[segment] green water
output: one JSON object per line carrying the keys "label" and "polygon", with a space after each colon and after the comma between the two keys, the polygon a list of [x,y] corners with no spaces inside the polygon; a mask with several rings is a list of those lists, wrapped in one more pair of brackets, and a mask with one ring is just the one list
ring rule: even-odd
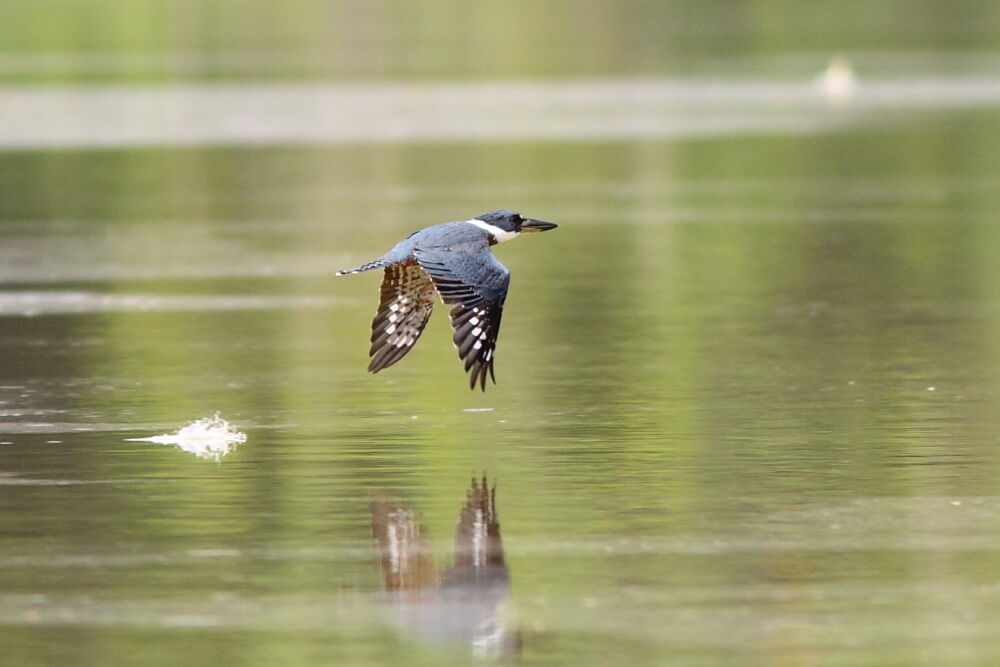
{"label": "green water", "polygon": [[[993,103],[950,105],[938,78],[933,108],[879,110],[865,99],[821,112],[830,124],[630,139],[614,134],[585,140],[171,145],[0,152],[0,665],[462,665],[479,655],[538,665],[991,665],[1000,651],[1000,226],[1000,109]],[[898,31],[888,10],[829,26],[819,6],[797,20],[766,4],[665,3],[659,11],[588,3],[577,27],[605,49],[578,50],[571,34],[555,31],[554,46],[513,59],[455,60],[476,46],[468,35],[433,42],[443,25],[433,12],[411,25],[362,5],[297,2],[285,15],[258,2],[247,16],[223,4],[136,4],[116,30],[59,12],[46,33],[24,13],[8,12],[23,27],[0,60],[3,81],[25,86],[55,83],[333,77],[433,77],[658,75],[705,70],[736,77],[730,65],[787,77],[845,47],[894,77],[959,77],[991,68],[990,3],[958,3],[944,23],[930,2]],[[513,274],[496,355],[497,386],[470,393],[440,304],[421,340],[402,362],[372,377],[364,371],[380,275],[332,276],[377,256],[415,229],[500,207],[559,223],[559,229],[493,248]],[[217,412],[247,437],[224,456],[202,458],[172,445],[127,440],[165,434]],[[496,488],[490,567],[461,566],[470,503],[482,475]],[[377,540],[379,508],[391,506],[416,534],[406,591],[395,590]],[[365,58],[330,36],[354,10]],[[462,19],[480,36],[502,19],[471,9]],[[552,9],[527,34],[563,24]],[[811,107],[789,111],[794,121],[814,121]],[[761,112],[722,102],[733,118]],[[130,3],[99,2],[100,17]],[[192,52],[204,71],[172,56]],[[258,32],[238,31],[237,14]]]}

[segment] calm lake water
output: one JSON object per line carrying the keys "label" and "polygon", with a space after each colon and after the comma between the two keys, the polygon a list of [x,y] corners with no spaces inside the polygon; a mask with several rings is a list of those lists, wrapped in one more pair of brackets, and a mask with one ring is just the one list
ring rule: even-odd
{"label": "calm lake water", "polygon": [[[989,58],[952,52],[932,67],[911,52],[869,58],[875,73],[833,100],[813,80],[826,60],[806,58],[688,77],[641,66],[642,84],[614,57],[571,90],[536,82],[523,91],[538,109],[491,116],[489,101],[509,84],[479,89],[479,122],[464,127],[450,87],[431,82],[359,90],[340,87],[273,88],[214,83],[254,59],[223,49],[195,89],[71,87],[44,67],[76,64],[70,74],[88,83],[106,76],[158,81],[163,67],[187,74],[193,60],[109,59],[100,44],[79,58],[0,56],[9,101],[44,110],[45,95],[81,95],[93,120],[54,136],[49,116],[20,112],[0,133],[0,663],[14,665],[448,665],[479,658],[566,665],[991,665],[1000,653],[1000,178],[1000,80]],[[380,274],[332,275],[375,257],[415,229],[503,206],[561,226],[493,249],[513,275],[496,356],[497,386],[470,393],[440,304],[419,344],[401,363],[373,377],[364,371]],[[375,102],[389,94],[414,102],[373,119],[353,111],[357,128],[304,113],[291,124],[284,112],[331,94]],[[217,413],[247,438],[207,455],[148,440]],[[186,113],[125,129],[98,119],[125,99],[149,110],[165,99],[187,101]],[[937,36],[947,44],[959,32],[980,47],[975,18],[958,12]],[[312,74],[313,52],[290,51],[278,74]],[[421,74],[450,73],[445,52],[423,51]],[[724,42],[732,32],[688,17],[688,31]],[[568,61],[557,59],[531,75],[563,74]],[[231,100],[256,112],[230,125]],[[639,104],[608,105],[614,87]]]}

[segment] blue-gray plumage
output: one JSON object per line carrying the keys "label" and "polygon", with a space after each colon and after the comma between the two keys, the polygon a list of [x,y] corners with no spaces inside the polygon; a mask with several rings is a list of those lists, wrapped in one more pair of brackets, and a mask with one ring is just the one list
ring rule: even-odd
{"label": "blue-gray plumage", "polygon": [[478,384],[485,391],[487,369],[494,382],[493,358],[503,307],[509,284],[509,272],[489,251],[490,246],[513,238],[522,233],[545,231],[557,227],[552,223],[524,218],[514,211],[500,209],[466,221],[438,224],[412,234],[378,259],[353,269],[337,272],[340,275],[384,268],[379,307],[372,324],[369,372],[375,373],[395,363],[409,351],[422,332],[431,313],[435,291],[445,303],[454,306],[450,312],[454,342],[470,376],[470,388]]}

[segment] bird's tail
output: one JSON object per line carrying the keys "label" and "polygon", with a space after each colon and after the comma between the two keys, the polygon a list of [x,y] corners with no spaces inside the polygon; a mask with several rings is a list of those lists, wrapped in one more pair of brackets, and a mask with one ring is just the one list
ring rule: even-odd
{"label": "bird's tail", "polygon": [[386,261],[384,258],[380,258],[357,267],[350,269],[338,271],[335,275],[343,275],[363,272],[388,266],[391,262]]}

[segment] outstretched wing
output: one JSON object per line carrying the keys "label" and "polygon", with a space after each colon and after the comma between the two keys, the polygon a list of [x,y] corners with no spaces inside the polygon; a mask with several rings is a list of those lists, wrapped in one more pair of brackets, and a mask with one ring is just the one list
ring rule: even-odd
{"label": "outstretched wing", "polygon": [[509,271],[490,253],[487,241],[415,250],[416,259],[433,281],[435,287],[445,303],[455,305],[450,314],[453,331],[453,341],[465,366],[465,371],[470,371],[470,387],[474,389],[477,383],[485,390],[487,369],[495,384],[493,366],[495,349],[503,308],[509,285]]}
{"label": "outstretched wing", "polygon": [[369,372],[375,373],[393,364],[405,356],[422,333],[433,308],[434,287],[430,278],[417,262],[407,262],[386,267],[380,291],[380,304],[372,324]]}

